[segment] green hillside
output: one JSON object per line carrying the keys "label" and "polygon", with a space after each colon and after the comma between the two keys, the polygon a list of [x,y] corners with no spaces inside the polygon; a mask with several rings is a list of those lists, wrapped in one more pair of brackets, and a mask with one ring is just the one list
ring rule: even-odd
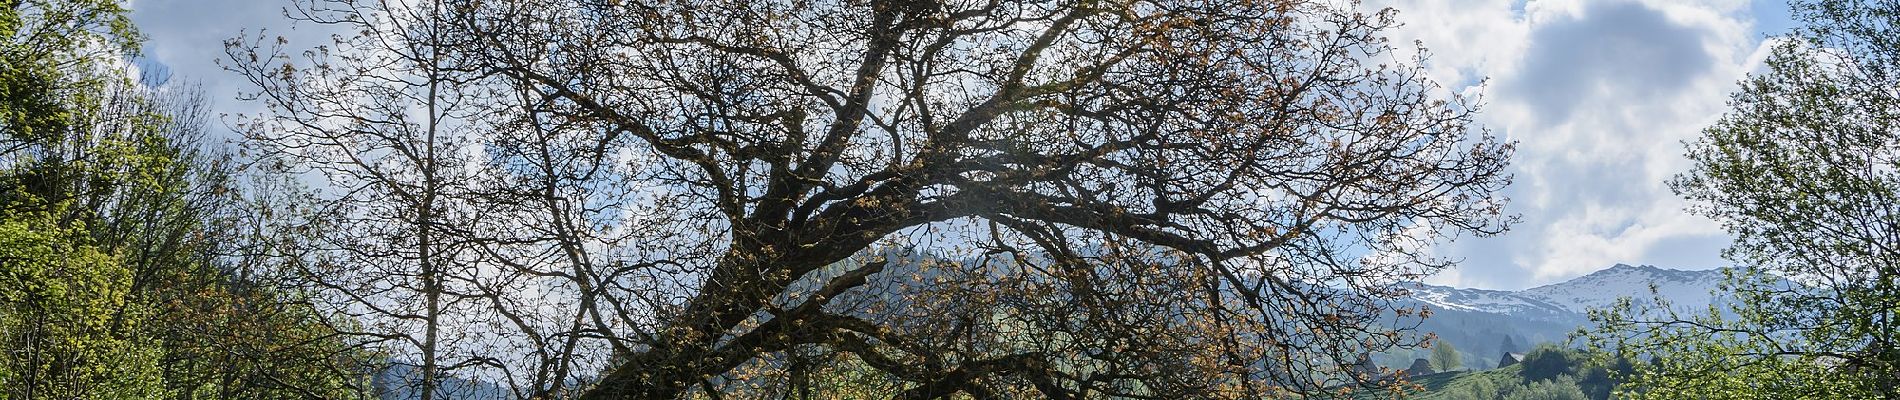
{"label": "green hillside", "polygon": [[[1403,398],[1410,399],[1448,399],[1461,397],[1449,397],[1448,392],[1466,390],[1460,388],[1480,386],[1496,381],[1520,380],[1521,366],[1514,365],[1506,368],[1478,371],[1453,371],[1408,378],[1407,382],[1410,389]],[[1389,391],[1378,390],[1358,392],[1353,398],[1359,399],[1384,399],[1401,397]]]}
{"label": "green hillside", "polygon": [[1408,391],[1402,396],[1390,391],[1368,391],[1354,396],[1360,399],[1384,399],[1395,398],[1437,400],[1561,400],[1608,399],[1618,382],[1613,376],[1617,375],[1615,371],[1628,371],[1628,361],[1602,354],[1546,346],[1530,352],[1522,363],[1503,368],[1478,371],[1453,371],[1408,378]]}
{"label": "green hillside", "polygon": [[1418,399],[1433,400],[1465,399],[1466,394],[1491,392],[1501,382],[1520,382],[1523,368],[1520,364],[1503,368],[1481,371],[1457,371],[1418,377],[1412,382],[1422,389]]}

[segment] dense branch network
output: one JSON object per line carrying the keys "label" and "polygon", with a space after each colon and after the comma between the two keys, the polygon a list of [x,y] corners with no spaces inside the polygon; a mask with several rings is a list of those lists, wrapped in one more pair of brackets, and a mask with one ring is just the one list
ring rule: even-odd
{"label": "dense branch network", "polygon": [[[746,390],[842,390],[841,377],[875,376],[898,397],[1038,395],[1066,399],[1094,394],[1240,396],[1319,390],[1368,378],[1345,372],[1359,353],[1417,342],[1390,318],[1397,284],[1450,265],[1424,251],[1431,243],[1464,234],[1493,235],[1508,226],[1499,192],[1511,149],[1473,127],[1471,107],[1422,76],[1420,61],[1396,58],[1381,34],[1394,25],[1392,12],[1295,1],[833,1],[521,1],[398,6],[322,0],[306,7],[313,20],[366,27],[364,33],[299,61],[275,47],[236,43],[231,56],[275,111],[249,128],[254,139],[297,163],[389,197],[332,197],[353,204],[391,199],[414,211],[417,187],[441,192],[441,212],[338,210],[368,220],[404,221],[441,237],[449,274],[442,290],[468,307],[502,310],[510,332],[555,370],[521,393],[571,391],[584,365],[608,369],[586,390],[589,398],[652,398]],[[436,256],[364,256],[357,260],[391,260],[398,271]],[[391,68],[417,76],[367,82]],[[431,142],[412,129],[453,131]],[[525,301],[524,288],[553,302]],[[388,301],[345,295],[366,306]]]}

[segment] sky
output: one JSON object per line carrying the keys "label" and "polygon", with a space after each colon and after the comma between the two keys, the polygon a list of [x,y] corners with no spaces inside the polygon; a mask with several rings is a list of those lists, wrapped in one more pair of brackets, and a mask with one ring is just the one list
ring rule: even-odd
{"label": "sky", "polygon": [[[1565,280],[1620,263],[1700,270],[1728,265],[1718,254],[1730,239],[1715,222],[1683,211],[1685,205],[1663,182],[1690,167],[1682,146],[1722,114],[1728,96],[1748,71],[1758,68],[1770,36],[1784,33],[1789,26],[1787,6],[1778,0],[1365,0],[1367,7],[1395,7],[1404,26],[1391,33],[1395,44],[1422,42],[1429,51],[1428,71],[1445,88],[1483,100],[1479,121],[1493,133],[1519,143],[1512,167],[1515,183],[1504,192],[1522,222],[1500,237],[1463,239],[1434,248],[1439,255],[1464,259],[1461,265],[1428,279],[1428,283],[1512,291]],[[323,43],[331,32],[283,17],[284,0],[132,0],[133,18],[149,39],[143,51],[148,64],[168,69],[174,79],[203,85],[218,119],[230,124],[232,116],[259,112],[261,105],[236,99],[249,85],[215,63],[224,56],[223,42],[244,33],[288,36],[294,49]]]}
{"label": "sky", "polygon": [[1785,33],[1789,27],[1787,6],[1779,0],[1536,0],[1520,2],[1465,0],[1382,0],[1381,4],[1398,8],[1406,25],[1394,37],[1395,41],[1421,40],[1430,50],[1429,72],[1443,85],[1482,99],[1484,106],[1479,121],[1497,134],[1519,143],[1511,168],[1516,179],[1504,193],[1513,200],[1508,210],[1522,216],[1523,222],[1499,237],[1461,240],[1435,249],[1440,255],[1463,258],[1462,265],[1426,280],[1430,283],[1504,290],[1516,290],[1561,281],[1621,263],[1679,269],[1705,269],[1730,265],[1718,255],[1730,238],[1715,221],[1683,211],[1687,204],[1668,189],[1665,181],[1690,167],[1683,147],[1723,113],[1727,98],[1748,71],[1759,68],[1769,36]]}

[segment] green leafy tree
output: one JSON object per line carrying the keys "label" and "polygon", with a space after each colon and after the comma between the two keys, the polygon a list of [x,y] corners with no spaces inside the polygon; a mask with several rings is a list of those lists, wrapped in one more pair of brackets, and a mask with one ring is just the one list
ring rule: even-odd
{"label": "green leafy tree", "polygon": [[1602,400],[1612,398],[1612,391],[1621,383],[1618,377],[1627,376],[1630,368],[1628,359],[1602,352],[1562,348],[1550,345],[1542,345],[1527,354],[1525,362],[1514,366],[1487,371],[1460,375],[1439,390],[1423,393],[1419,398],[1428,399],[1490,400],[1497,399],[1585,399]]}
{"label": "green leafy tree", "polygon": [[1730,110],[1688,148],[1694,167],[1671,182],[1673,188],[1696,205],[1691,210],[1721,222],[1736,238],[1724,256],[1739,264],[1719,290],[1733,302],[1699,310],[1674,309],[1660,299],[1649,307],[1629,304],[1593,316],[1600,324],[1592,335],[1595,345],[1645,355],[1654,362],[1636,365],[1626,396],[1645,398],[1900,398],[1900,310],[1892,306],[1900,297],[1900,161],[1900,43],[1900,3],[1833,0],[1813,0],[1794,3],[1795,16],[1803,26],[1776,44],[1763,72],[1750,76],[1730,101]]}
{"label": "green leafy tree", "polygon": [[[110,249],[102,248],[90,233],[93,226],[62,218],[90,205],[60,201],[75,192],[51,189],[50,181],[108,169],[97,163],[65,163],[79,153],[74,147],[54,144],[92,133],[77,122],[98,106],[98,93],[107,84],[99,70],[115,56],[135,49],[136,36],[116,1],[10,1],[0,1],[0,169],[0,231],[0,336],[6,350],[0,357],[0,398],[151,398],[161,392],[156,341],[147,336],[124,334],[143,328],[143,319],[152,309],[126,300],[133,289],[133,271]],[[87,155],[91,159],[116,158],[124,152],[109,150]]]}
{"label": "green leafy tree", "polygon": [[294,231],[256,230],[271,225],[270,209],[248,206],[267,191],[237,186],[238,175],[226,155],[208,151],[204,143],[205,103],[193,87],[151,88],[129,82],[122,65],[138,41],[120,2],[91,0],[0,1],[0,122],[0,243],[0,336],[7,346],[0,358],[0,399],[139,398],[345,398],[365,393],[361,353],[337,337],[328,316],[299,299],[299,289],[281,287],[264,280],[271,269],[292,267],[297,260],[258,251],[298,246]]}
{"label": "green leafy tree", "polygon": [[113,399],[158,397],[159,350],[149,338],[117,334],[115,325],[123,325],[123,314],[146,314],[150,309],[125,303],[130,288],[131,274],[118,259],[93,246],[83,231],[58,227],[47,215],[0,215],[0,282],[0,341],[8,351],[0,357],[0,399]]}
{"label": "green leafy tree", "polygon": [[[105,86],[95,102],[74,104],[73,125],[9,155],[9,168],[0,171],[0,221],[43,235],[18,238],[21,247],[0,266],[14,284],[13,294],[0,299],[0,305],[31,319],[9,330],[8,370],[37,373],[7,374],[5,387],[16,389],[13,398],[264,398],[343,397],[358,392],[363,368],[354,365],[358,356],[327,325],[331,317],[297,300],[297,289],[276,287],[259,274],[290,261],[258,251],[297,245],[292,231],[266,232],[237,228],[269,226],[263,213],[284,211],[238,206],[261,193],[232,186],[233,172],[214,155],[200,154],[202,105],[187,88],[157,89],[117,84]],[[61,302],[61,294],[80,296],[91,303]],[[109,357],[86,355],[96,348]],[[47,323],[71,329],[43,329]]]}
{"label": "green leafy tree", "polygon": [[1447,341],[1440,340],[1434,343],[1432,353],[1430,359],[1430,363],[1436,371],[1450,371],[1462,367],[1461,355],[1451,343]]}
{"label": "green leafy tree", "polygon": [[1583,369],[1584,355],[1573,351],[1552,345],[1541,345],[1525,355],[1524,360],[1520,363],[1523,367],[1521,374],[1525,382],[1553,379],[1560,376],[1571,375]]}
{"label": "green leafy tree", "polygon": [[1533,382],[1526,384],[1521,388],[1502,394],[1499,398],[1503,400],[1585,400],[1590,399],[1581,389],[1573,377],[1566,375],[1550,379]]}
{"label": "green leafy tree", "polygon": [[45,136],[57,134],[75,118],[74,99],[87,96],[111,78],[102,64],[137,50],[138,35],[118,0],[0,0],[0,153],[15,151],[21,144],[44,140]]}

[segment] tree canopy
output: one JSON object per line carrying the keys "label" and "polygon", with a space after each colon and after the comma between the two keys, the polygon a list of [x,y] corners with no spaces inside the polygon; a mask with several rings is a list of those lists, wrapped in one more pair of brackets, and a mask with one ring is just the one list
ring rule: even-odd
{"label": "tree canopy", "polygon": [[1418,315],[1394,303],[1398,285],[1453,264],[1421,250],[1439,240],[1504,231],[1504,168],[1512,150],[1472,123],[1475,106],[1424,77],[1421,60],[1397,56],[1384,36],[1395,24],[1393,11],[1319,1],[587,1],[393,2],[299,1],[292,15],[355,33],[305,51],[261,35],[231,41],[228,66],[258,86],[252,97],[271,108],[240,125],[250,148],[295,172],[320,175],[336,189],[309,198],[334,227],[317,231],[304,276],[326,300],[368,321],[360,333],[426,371],[417,384],[428,392],[447,374],[498,376],[523,398],[584,391],[583,398],[668,398],[749,391],[808,394],[844,380],[906,398],[1009,395],[1063,398],[1108,395],[1235,397],[1324,392],[1373,378],[1349,373],[1359,353],[1419,344],[1404,321]]}
{"label": "tree canopy", "polygon": [[1440,340],[1435,342],[1432,347],[1430,363],[1435,371],[1451,371],[1462,367],[1461,355],[1455,347],[1450,344],[1450,342]]}
{"label": "tree canopy", "polygon": [[239,186],[240,173],[203,139],[207,106],[192,86],[153,87],[131,81],[129,61],[139,40],[118,1],[0,1],[0,177],[0,344],[0,399],[253,398],[347,398],[368,393],[362,386],[372,358],[349,347],[329,324],[335,320],[296,298],[301,291],[274,285],[254,274],[277,262],[243,250],[271,246],[287,238],[243,229],[261,215],[248,202],[267,193],[262,186]]}

